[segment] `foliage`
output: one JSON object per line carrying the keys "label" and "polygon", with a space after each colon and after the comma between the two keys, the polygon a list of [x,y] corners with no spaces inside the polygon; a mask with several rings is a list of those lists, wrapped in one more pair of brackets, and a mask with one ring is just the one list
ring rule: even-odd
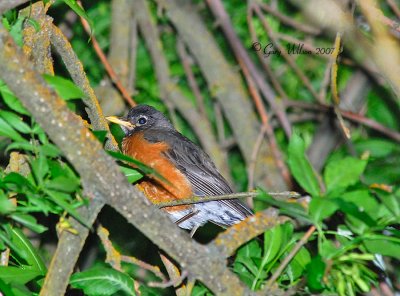
{"label": "foliage", "polygon": [[[329,154],[321,174],[307,158],[307,151],[318,127],[319,121],[304,120],[293,125],[295,131],[289,140],[279,127],[275,130],[278,147],[283,153],[297,190],[307,197],[306,202],[274,199],[263,187],[255,201],[255,210],[262,210],[270,206],[278,208],[281,214],[291,218],[288,222],[276,226],[240,247],[232,260],[231,268],[251,290],[260,290],[271,284],[282,289],[295,289],[300,294],[324,294],[355,295],[370,292],[384,275],[399,286],[400,273],[397,267],[400,257],[400,187],[400,150],[396,141],[379,133],[379,129],[351,125],[352,139],[345,145],[340,145]],[[0,291],[6,295],[37,295],[41,289],[51,254],[47,242],[57,238],[54,230],[74,232],[65,218],[72,217],[86,225],[79,213],[79,207],[86,206],[89,201],[83,190],[79,175],[5,83],[0,81],[0,148],[1,156],[0,179],[0,250],[7,260],[0,265]],[[73,274],[70,280],[71,289],[78,289],[87,295],[135,295],[139,289],[142,295],[172,295],[172,289],[155,289],[146,284],[157,279],[155,275],[145,272],[136,265],[122,264],[122,270],[116,270],[104,263],[105,251],[100,248],[93,259],[83,258],[87,269]],[[112,239],[115,248],[158,266],[162,266],[155,246],[134,229],[106,210],[99,219],[111,229],[115,229]],[[86,12],[73,0],[56,1],[50,11],[57,25],[65,21],[62,9],[67,5],[76,13],[90,22],[93,36],[97,38],[103,50],[109,50],[110,2],[105,0],[85,3]],[[137,47],[136,86],[135,101],[152,105],[164,112],[171,109],[171,103],[159,99],[160,91],[149,53],[143,40],[139,39]],[[173,79],[192,104],[198,104],[176,49],[177,34],[165,15],[158,13],[156,3],[150,3],[154,19],[161,28],[161,39]],[[388,89],[374,82],[367,96],[366,118],[396,132],[400,126],[399,105]],[[320,106],[304,83],[281,56],[270,56],[268,63],[289,99]],[[75,21],[69,28],[74,36],[71,42],[93,85],[98,85],[106,74],[79,22]],[[88,120],[82,100],[84,92],[64,75],[65,69],[56,61],[56,75],[43,75],[44,80],[65,101],[69,108],[84,120]],[[249,33],[246,1],[224,1],[225,9],[231,17],[235,30],[252,59],[257,59],[256,52],[250,48],[254,41]],[[191,65],[204,105],[206,115],[215,132],[221,128],[215,110],[215,88],[206,84],[199,66]],[[117,162],[130,183],[135,183],[148,173],[162,178],[157,172],[137,161],[118,152],[108,152]],[[238,191],[246,190],[248,179],[248,169],[239,148],[225,149],[231,174]],[[295,62],[307,75],[312,86],[319,89],[327,68],[326,60],[300,54]],[[2,23],[19,46],[23,46],[23,27],[27,21],[40,31],[40,25],[30,18],[19,16],[16,9],[3,15]],[[213,18],[208,10],[201,9],[201,1],[193,1],[199,4],[201,15],[231,64],[238,64],[224,35],[213,26]],[[302,40],[310,37],[303,32],[290,28],[269,14],[265,19],[277,34]],[[199,143],[190,123],[179,114],[171,114],[172,119],[182,133]],[[259,41],[264,45],[271,41],[259,18],[250,20]],[[294,19],[304,20],[299,11],[286,2],[278,2],[278,10]],[[339,90],[343,90],[355,69],[341,64],[339,70]],[[214,295],[201,283],[196,282],[191,295]],[[232,127],[222,118],[223,135],[217,136],[228,140],[233,136]],[[273,283],[267,282],[288,257],[294,255]],[[332,40],[319,36],[311,36],[318,45],[329,48]],[[292,252],[311,227],[315,227],[315,231],[294,254]],[[199,232],[200,240],[208,241],[217,230]],[[105,131],[92,131],[100,142],[104,143],[106,135]],[[97,240],[88,241],[87,249],[97,249]],[[120,132],[112,127],[115,136],[120,139]],[[324,100],[330,104],[329,90]],[[289,41],[282,41],[283,46],[291,45]]]}

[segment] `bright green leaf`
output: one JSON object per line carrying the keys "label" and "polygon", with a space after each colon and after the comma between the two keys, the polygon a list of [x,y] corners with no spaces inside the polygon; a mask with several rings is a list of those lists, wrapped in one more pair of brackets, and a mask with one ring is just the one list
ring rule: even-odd
{"label": "bright green leaf", "polygon": [[365,168],[367,164],[367,160],[362,160],[351,157],[346,157],[342,159],[329,162],[327,165],[324,172],[324,180],[327,188],[327,192],[330,192],[336,189],[341,188],[345,189],[349,186],[354,184],[359,181],[359,179]]}
{"label": "bright green leaf", "polygon": [[314,197],[311,201],[309,207],[309,211],[310,215],[313,219],[314,223],[318,224],[324,219],[332,215],[338,209],[338,205],[334,202],[331,200],[327,198]]}
{"label": "bright green leaf", "polygon": [[315,256],[317,257],[313,257],[307,268],[307,283],[309,288],[313,291],[319,291],[323,289],[324,285],[322,281],[325,273],[326,264],[325,263],[319,255]]}
{"label": "bright green leaf", "polygon": [[0,279],[4,281],[5,283],[20,284],[25,284],[39,276],[43,276],[42,275],[39,270],[30,268],[31,267],[24,267],[4,266],[0,266]]}
{"label": "bright green leaf", "polygon": [[128,182],[133,183],[137,181],[143,177],[143,174],[142,174],[137,170],[133,168],[124,166],[120,166],[121,171],[122,171],[127,178],[128,180]]}
{"label": "bright green leaf", "polygon": [[94,268],[82,272],[76,273],[71,276],[70,282],[71,286],[78,289],[82,289],[87,296],[96,295],[104,295],[106,296],[115,294],[119,291],[123,291],[127,295],[135,295],[135,290],[133,280],[131,277],[126,274],[111,268]]}
{"label": "bright green leaf", "polygon": [[10,34],[13,38],[16,44],[20,47],[24,46],[23,45],[23,23],[25,19],[25,17],[19,17],[15,23],[16,24],[13,24],[10,30]]}
{"label": "bright green leaf", "polygon": [[0,214],[2,215],[7,214],[11,212],[15,211],[16,207],[7,197],[4,193],[4,192],[0,190]]}
{"label": "bright green leaf", "polygon": [[3,136],[8,137],[15,141],[23,142],[26,141],[22,136],[7,123],[4,119],[0,117],[0,136]]}
{"label": "bright green leaf", "polygon": [[293,175],[296,180],[303,188],[305,190],[313,196],[320,196],[320,190],[318,180],[316,174],[309,161],[305,154],[305,145],[303,141],[298,134],[293,134],[289,144],[288,151],[288,163],[291,171]]}
{"label": "bright green leaf", "polygon": [[80,184],[77,179],[73,178],[69,178],[64,176],[59,176],[53,179],[45,181],[45,187],[48,189],[69,193],[73,193],[74,192],[79,188]]}
{"label": "bright green leaf", "polygon": [[21,117],[12,112],[1,110],[0,111],[0,117],[2,118],[11,126],[16,130],[22,133],[23,133],[27,134],[31,132],[31,128],[25,123],[23,122]]}
{"label": "bright green leaf", "polygon": [[49,167],[47,161],[48,160],[44,157],[38,157],[30,160],[30,164],[33,174],[35,177],[37,184],[41,184],[43,181],[43,180],[48,173],[49,171]]}
{"label": "bright green leaf", "polygon": [[44,74],[43,76],[46,81],[57,93],[61,98],[65,100],[78,99],[85,97],[85,95],[83,91],[72,82],[69,80],[62,77]]}
{"label": "bright green leaf", "polygon": [[47,270],[45,265],[43,261],[38,253],[29,240],[20,229],[16,228],[12,228],[12,236],[11,240],[19,250],[25,252],[23,253],[27,255],[24,258],[31,268],[30,269],[40,274],[41,275],[45,275]]}
{"label": "bright green leaf", "polygon": [[29,115],[29,113],[18,99],[12,92],[5,83],[0,80],[0,92],[6,105],[12,110],[24,115]]}
{"label": "bright green leaf", "polygon": [[367,249],[370,253],[373,253],[380,254],[384,256],[388,256],[399,259],[397,260],[400,260],[400,243],[398,242],[393,241],[389,239],[383,237],[380,239],[368,239],[364,240],[364,244]]}
{"label": "bright green leaf", "polygon": [[13,220],[38,233],[41,233],[47,230],[47,228],[37,223],[37,220],[32,216],[27,214],[19,213],[14,213],[9,216],[13,219]]}

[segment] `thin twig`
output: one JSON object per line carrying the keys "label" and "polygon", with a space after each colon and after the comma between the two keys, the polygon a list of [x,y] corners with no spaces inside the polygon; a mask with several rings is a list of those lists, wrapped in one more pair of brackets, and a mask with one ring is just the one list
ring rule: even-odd
{"label": "thin twig", "polygon": [[[400,142],[400,133],[381,124],[371,119],[356,113],[338,108],[338,110],[343,117],[357,123],[361,124],[379,132],[394,140]],[[285,102],[286,107],[295,107],[305,109],[313,110],[319,112],[331,112],[332,107],[324,104],[312,104],[296,100],[290,100]]]}
{"label": "thin twig", "polygon": [[[288,97],[285,91],[279,81],[274,72],[271,68],[269,62],[269,60],[264,58],[264,56],[261,50],[256,50],[256,53],[260,61],[270,80],[273,86],[281,98],[279,99],[287,99]],[[261,44],[261,43],[257,35],[252,21],[253,15],[253,11],[251,7],[252,6],[248,6],[247,11],[247,17],[246,15],[249,31],[251,35],[251,39],[254,43],[255,44]]]}
{"label": "thin twig", "polygon": [[176,287],[180,285],[187,276],[188,274],[189,273],[185,270],[183,270],[181,274],[178,278],[163,282],[149,282],[146,284],[150,287],[166,288],[171,287]]}
{"label": "thin twig", "polygon": [[[166,256],[160,253],[160,257],[162,261],[169,276],[170,280],[178,280],[181,276],[181,274],[178,267]],[[176,296],[187,296],[191,295],[189,282],[190,278],[188,278],[187,283],[187,284],[182,283],[182,284],[176,287],[175,286],[175,290]]]}
{"label": "thin twig", "polygon": [[298,242],[291,251],[284,259],[268,281],[266,285],[266,287],[270,288],[274,282],[275,282],[286,267],[297,253],[303,245],[307,242],[309,238],[313,233],[316,229],[316,227],[312,225],[309,229]]}
{"label": "thin twig", "polygon": [[106,252],[106,262],[110,264],[113,268],[119,271],[122,271],[121,262],[133,264],[143,269],[151,272],[155,275],[162,280],[162,284],[167,282],[165,275],[161,272],[159,267],[151,265],[132,256],[121,255],[121,253],[116,250],[113,245],[109,237],[109,232],[106,228],[101,225],[99,225],[97,229],[97,233],[99,237]]}
{"label": "thin twig", "polygon": [[337,78],[337,73],[338,69],[337,60],[340,50],[341,38],[341,34],[338,32],[335,39],[334,50],[332,54],[331,78],[331,89],[334,107],[335,115],[336,113],[339,123],[339,124],[343,133],[347,139],[350,139],[351,137],[350,129],[347,127],[339,110],[340,100],[339,93],[338,95]]}
{"label": "thin twig", "polygon": [[204,118],[206,115],[204,101],[204,99],[202,95],[199,87],[196,80],[191,67],[190,58],[187,52],[184,44],[182,40],[178,38],[177,45],[177,51],[183,66],[190,87],[196,99],[197,107]]}
{"label": "thin twig", "polygon": [[[290,124],[284,111],[279,108],[276,103],[276,98],[270,87],[261,76],[251,60],[235,32],[228,15],[225,10],[220,0],[207,0],[208,5],[212,11],[220,25],[227,39],[230,44],[238,62],[242,70],[249,88],[250,93],[254,96],[254,90],[258,87],[263,95],[278,118],[282,125],[282,127],[288,137],[291,135],[291,129]],[[261,118],[266,118],[267,116],[264,108],[257,97],[253,97],[258,111]]]}
{"label": "thin twig", "polygon": [[259,6],[253,2],[252,4],[252,8],[260,20],[263,26],[274,45],[280,51],[282,56],[293,70],[316,100],[319,101],[320,99],[317,92],[315,91],[313,86],[312,86],[311,82],[301,69],[297,65],[292,56],[288,54],[288,53],[285,49],[280,43],[265,17],[262,13]]}
{"label": "thin twig", "polygon": [[[168,202],[156,203],[155,205],[159,208],[181,205],[186,205],[204,202],[213,201],[242,198],[251,197],[253,198],[258,196],[261,193],[254,191],[248,192],[243,192],[227,194],[223,195],[207,196],[196,196],[188,198],[176,200]],[[302,196],[298,193],[293,191],[285,191],[283,192],[268,192],[267,194],[273,197],[277,197],[298,198]]]}
{"label": "thin twig", "polygon": [[[89,25],[87,21],[82,17],[80,17],[81,22],[86,33],[90,35],[91,37],[92,44],[95,51],[105,68],[111,79],[123,97],[131,107],[137,105],[131,97],[129,93],[126,89],[122,84],[118,76],[113,69],[106,56],[100,46],[95,37],[92,33]],[[79,0],[77,2],[82,6]]]}
{"label": "thin twig", "polygon": [[396,15],[398,19],[399,18],[400,20],[400,10],[398,6],[394,0],[386,0],[386,1],[388,5]]}
{"label": "thin twig", "polygon": [[263,10],[267,11],[267,12],[276,17],[283,23],[287,25],[291,26],[297,30],[297,31],[301,31],[306,33],[308,34],[317,35],[321,33],[321,29],[318,28],[314,26],[310,26],[306,24],[295,21],[292,17],[289,17],[279,12],[278,10],[274,9],[267,4],[265,3],[259,2],[259,4]]}
{"label": "thin twig", "polygon": [[[253,149],[251,160],[248,166],[248,190],[251,190],[251,188],[254,188],[254,175],[257,157],[258,153],[264,137],[265,132],[266,134],[267,125],[263,124],[261,127],[258,138],[254,144]],[[248,197],[247,202],[253,209],[253,199],[249,198]]]}

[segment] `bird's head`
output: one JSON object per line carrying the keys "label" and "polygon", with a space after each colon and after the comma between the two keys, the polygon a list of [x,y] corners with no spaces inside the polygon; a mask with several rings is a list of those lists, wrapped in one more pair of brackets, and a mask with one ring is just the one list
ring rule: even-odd
{"label": "bird's head", "polygon": [[121,127],[125,134],[125,136],[129,136],[136,132],[141,131],[152,128],[165,128],[169,129],[173,127],[170,121],[159,111],[152,107],[148,105],[137,105],[128,112],[127,116],[123,118],[119,118],[114,116],[107,117],[106,119],[121,126]]}

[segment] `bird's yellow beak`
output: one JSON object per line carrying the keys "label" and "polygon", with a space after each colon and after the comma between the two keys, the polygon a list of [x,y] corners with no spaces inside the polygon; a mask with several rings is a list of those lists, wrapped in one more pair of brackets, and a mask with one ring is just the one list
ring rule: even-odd
{"label": "bird's yellow beak", "polygon": [[115,116],[110,116],[105,118],[111,122],[115,123],[121,126],[131,129],[135,128],[135,125],[129,122],[130,121],[123,120]]}

